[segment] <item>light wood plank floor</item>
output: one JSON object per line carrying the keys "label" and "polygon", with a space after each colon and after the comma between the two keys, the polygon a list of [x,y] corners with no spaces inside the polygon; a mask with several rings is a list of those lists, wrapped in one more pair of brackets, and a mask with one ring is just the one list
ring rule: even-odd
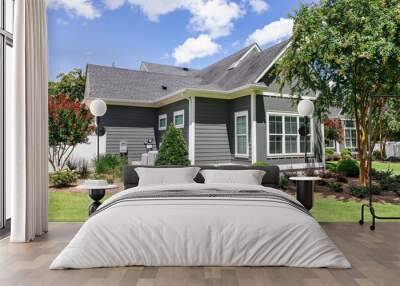
{"label": "light wood plank floor", "polygon": [[51,262],[78,230],[81,224],[77,223],[51,223],[49,233],[41,239],[29,244],[10,244],[7,238],[0,241],[0,286],[6,286],[29,285],[27,286],[44,285],[60,286],[65,285],[71,286],[78,285],[127,285],[146,286],[163,285],[170,286],[191,285],[202,286],[211,285],[242,286],[283,285],[379,285],[385,286],[400,285],[400,223],[378,223],[376,232],[369,231],[368,225],[360,226],[355,223],[327,223],[322,225],[353,265],[353,269],[348,270],[332,269],[305,269],[281,267],[135,267],[100,269],[51,271],[47,269]]}

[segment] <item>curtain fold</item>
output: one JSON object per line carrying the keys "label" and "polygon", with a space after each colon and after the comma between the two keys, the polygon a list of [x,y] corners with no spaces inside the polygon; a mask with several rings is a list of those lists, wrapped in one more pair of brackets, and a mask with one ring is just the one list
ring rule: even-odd
{"label": "curtain fold", "polygon": [[48,167],[47,163],[48,143],[48,95],[47,34],[45,0],[21,0],[15,2],[15,12],[14,55],[15,63],[13,77],[14,94],[10,100],[11,111],[8,119],[11,137],[9,141],[11,146],[6,146],[6,150],[10,153],[8,166],[11,170],[10,184],[11,190],[11,242],[27,242],[32,240],[46,232],[48,228]]}

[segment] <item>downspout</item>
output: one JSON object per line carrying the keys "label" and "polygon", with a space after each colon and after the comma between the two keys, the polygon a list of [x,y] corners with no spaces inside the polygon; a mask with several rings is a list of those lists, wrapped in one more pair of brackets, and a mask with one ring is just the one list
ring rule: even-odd
{"label": "downspout", "polygon": [[[192,165],[196,164],[195,163],[195,96],[189,96],[191,97],[186,97],[189,103],[189,125],[188,152],[188,157]],[[183,97],[183,92],[182,95]]]}
{"label": "downspout", "polygon": [[251,140],[251,161],[253,165],[257,160],[257,135],[256,128],[257,130],[256,111],[256,95],[254,91],[252,92],[251,93]]}

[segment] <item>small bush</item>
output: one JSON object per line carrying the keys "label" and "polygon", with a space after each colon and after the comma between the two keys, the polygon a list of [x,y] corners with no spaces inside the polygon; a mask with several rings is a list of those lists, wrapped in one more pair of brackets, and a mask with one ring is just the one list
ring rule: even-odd
{"label": "small bush", "polygon": [[344,175],[348,177],[358,177],[360,172],[358,162],[354,160],[350,159],[344,159],[346,160],[342,160],[338,161],[336,169],[336,172],[340,174]]}
{"label": "small bush", "polygon": [[330,149],[327,149],[326,147],[325,151],[325,155],[326,161],[331,161],[333,160],[334,150]]}
{"label": "small bush", "polygon": [[351,150],[346,149],[342,149],[344,150],[341,150],[340,155],[342,160],[352,159],[352,155],[350,151]]}
{"label": "small bush", "polygon": [[321,171],[319,174],[319,177],[326,179],[328,179],[334,177],[334,173],[332,171],[328,170],[323,170],[325,171]]}
{"label": "small bush", "polygon": [[71,159],[67,161],[67,166],[69,170],[74,171],[77,169],[77,162],[73,159]]}
{"label": "small bush", "polygon": [[254,163],[251,165],[257,167],[271,166],[272,165],[268,163],[263,161],[258,161]]}
{"label": "small bush", "polygon": [[104,175],[113,176],[114,180],[116,178],[121,178],[122,176],[122,169],[126,164],[127,166],[128,162],[126,158],[116,154],[108,154],[101,156],[98,161],[97,160],[95,164],[96,168],[96,174],[100,175]]}
{"label": "small bush", "polygon": [[[369,188],[367,187],[355,186],[351,186],[349,190],[350,194],[356,197],[360,198],[364,198],[368,196],[369,194]],[[375,195],[380,195],[382,194],[382,190],[377,186],[372,186],[372,194]]]}
{"label": "small bush", "polygon": [[337,165],[333,163],[326,163],[326,170],[333,172],[336,172]]}
{"label": "small bush", "polygon": [[400,162],[400,157],[392,156],[388,158],[387,161],[392,162]]}
{"label": "small bush", "polygon": [[384,159],[380,150],[375,150],[374,152],[373,150],[372,157],[375,162],[376,161],[383,161]]}
{"label": "small bush", "polygon": [[67,187],[76,182],[77,178],[75,173],[72,171],[68,169],[60,171],[59,171],[52,173],[49,175],[50,181],[53,186],[57,188]]}
{"label": "small bush", "polygon": [[88,160],[84,159],[82,159],[78,161],[76,171],[75,171],[81,179],[86,179],[88,177],[89,173],[89,164]]}
{"label": "small bush", "polygon": [[279,181],[279,187],[282,189],[286,189],[288,187],[289,183],[289,179],[287,177],[283,176],[282,176]]}
{"label": "small bush", "polygon": [[329,189],[334,192],[337,193],[341,193],[343,192],[343,188],[342,184],[341,184],[337,182],[330,182],[328,185]]}
{"label": "small bush", "polygon": [[158,166],[172,165],[179,166],[187,166],[190,164],[190,160],[188,158],[188,149],[181,130],[176,128],[174,124],[170,124],[168,128],[163,137],[161,147],[160,145],[159,151],[157,155],[155,165]]}
{"label": "small bush", "polygon": [[347,183],[348,181],[347,177],[343,175],[339,174],[337,174],[336,177],[336,181],[342,183]]}

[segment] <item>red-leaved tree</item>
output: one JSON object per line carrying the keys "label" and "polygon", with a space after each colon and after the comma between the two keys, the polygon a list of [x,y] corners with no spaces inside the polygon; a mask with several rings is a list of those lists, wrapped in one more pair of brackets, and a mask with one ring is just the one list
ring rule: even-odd
{"label": "red-leaved tree", "polygon": [[83,143],[87,143],[88,137],[95,129],[93,122],[93,117],[85,103],[73,101],[62,93],[56,96],[49,96],[48,100],[49,118],[48,126],[49,130],[49,161],[54,171],[63,170],[77,144]]}
{"label": "red-leaved tree", "polygon": [[340,119],[334,118],[336,119],[329,119],[329,118],[324,121],[324,128],[325,140],[331,140],[339,142],[339,143],[343,143],[344,139],[344,130]]}

